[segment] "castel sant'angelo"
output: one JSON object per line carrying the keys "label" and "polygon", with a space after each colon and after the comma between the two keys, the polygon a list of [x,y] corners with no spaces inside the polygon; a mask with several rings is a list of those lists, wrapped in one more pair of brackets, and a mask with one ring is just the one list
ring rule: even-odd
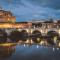
{"label": "castel sant'angelo", "polygon": [[53,21],[51,18],[49,22],[49,20],[47,21],[44,20],[40,21],[42,20],[37,21],[39,20],[35,21],[36,20],[28,22],[27,21],[23,22],[18,22],[16,21],[16,17],[13,15],[11,11],[7,11],[2,9],[0,9],[0,28],[26,28],[34,26],[35,27],[39,27],[37,26],[41,27],[41,26],[50,28],[51,26],[51,28],[54,27],[58,27],[59,26],[60,28],[60,20]]}
{"label": "castel sant'angelo", "polygon": [[14,16],[13,15],[10,11],[7,11],[0,9],[0,28],[23,28],[29,26],[29,23],[25,22],[16,22],[16,17]]}

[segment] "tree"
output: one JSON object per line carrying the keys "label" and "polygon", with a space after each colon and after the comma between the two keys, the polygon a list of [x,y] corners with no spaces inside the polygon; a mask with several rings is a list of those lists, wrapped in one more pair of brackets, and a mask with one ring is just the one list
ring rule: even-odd
{"label": "tree", "polygon": [[11,38],[12,42],[18,42],[20,39],[20,32],[18,31],[12,31],[10,35],[10,40]]}
{"label": "tree", "polygon": [[0,29],[0,43],[3,43],[7,41],[7,33],[3,30]]}

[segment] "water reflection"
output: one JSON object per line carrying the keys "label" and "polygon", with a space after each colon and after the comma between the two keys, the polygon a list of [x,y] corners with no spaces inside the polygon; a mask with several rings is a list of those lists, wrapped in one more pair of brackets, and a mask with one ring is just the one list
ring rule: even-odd
{"label": "water reflection", "polygon": [[0,60],[60,60],[60,49],[58,48],[52,47],[54,48],[45,46],[35,45],[24,44],[20,45],[22,44],[18,44],[15,46],[16,45],[12,46],[0,46]]}
{"label": "water reflection", "polygon": [[[53,37],[49,36],[37,36],[39,35],[35,36],[26,36],[24,35],[23,37],[19,36],[20,37],[15,36],[14,38],[14,34],[13,36],[9,37],[8,36],[6,41],[4,40],[5,41],[4,44],[6,42],[17,43],[15,42],[19,43],[23,43],[36,44],[44,45],[51,46],[59,46],[60,48],[60,38],[59,40],[57,36]],[[0,42],[1,43],[3,43],[3,41],[1,39],[0,41],[2,41],[2,42]],[[12,38],[12,39],[11,40],[11,38]]]}
{"label": "water reflection", "polygon": [[13,45],[11,46],[0,46],[0,58],[1,60],[4,59],[8,58],[13,55],[11,54],[14,53],[15,53],[15,46]]}
{"label": "water reflection", "polygon": [[[9,46],[11,45],[7,46],[0,46],[0,60],[60,60],[60,48],[58,47],[54,44],[53,45],[48,43],[51,42],[49,43],[53,42],[48,40],[50,39],[46,39],[46,37],[45,37],[41,39],[41,37],[31,37],[27,38],[20,38],[22,39],[18,40],[17,45],[13,45]],[[52,40],[55,41],[55,40],[56,39]],[[11,41],[12,41],[12,40],[11,39]]]}
{"label": "water reflection", "polygon": [[[17,42],[21,44],[22,44],[26,43],[25,44],[35,45],[36,44],[45,46],[49,46],[54,47],[52,46],[59,47],[60,47],[60,41],[59,41],[55,39],[48,38],[44,37],[45,38],[37,37],[32,37],[28,38],[22,38]],[[55,40],[56,40],[56,41],[55,42]]]}

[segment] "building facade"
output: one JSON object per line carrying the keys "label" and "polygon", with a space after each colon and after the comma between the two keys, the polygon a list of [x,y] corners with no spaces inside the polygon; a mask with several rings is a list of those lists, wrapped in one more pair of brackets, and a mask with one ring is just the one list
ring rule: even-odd
{"label": "building facade", "polygon": [[16,17],[12,15],[13,14],[9,11],[0,10],[0,22],[15,22],[16,21]]}

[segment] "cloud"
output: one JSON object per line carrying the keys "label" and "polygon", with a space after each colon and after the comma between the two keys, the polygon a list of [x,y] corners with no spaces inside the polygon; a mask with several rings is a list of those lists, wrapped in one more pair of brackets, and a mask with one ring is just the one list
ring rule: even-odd
{"label": "cloud", "polygon": [[[50,18],[50,17],[54,19],[60,19],[60,8],[59,8],[60,5],[59,4],[60,1],[59,0],[56,1],[56,0],[12,0],[12,1],[10,0],[11,1],[11,3],[10,2],[8,2],[8,0],[0,0],[1,5],[5,10],[11,10],[12,12],[17,17],[17,21],[29,21],[33,19],[46,19],[46,18]],[[56,4],[56,3],[58,3]],[[59,5],[59,6],[58,5]]]}
{"label": "cloud", "polygon": [[60,0],[29,0],[31,3],[39,6],[48,7],[56,9],[60,9]]}

